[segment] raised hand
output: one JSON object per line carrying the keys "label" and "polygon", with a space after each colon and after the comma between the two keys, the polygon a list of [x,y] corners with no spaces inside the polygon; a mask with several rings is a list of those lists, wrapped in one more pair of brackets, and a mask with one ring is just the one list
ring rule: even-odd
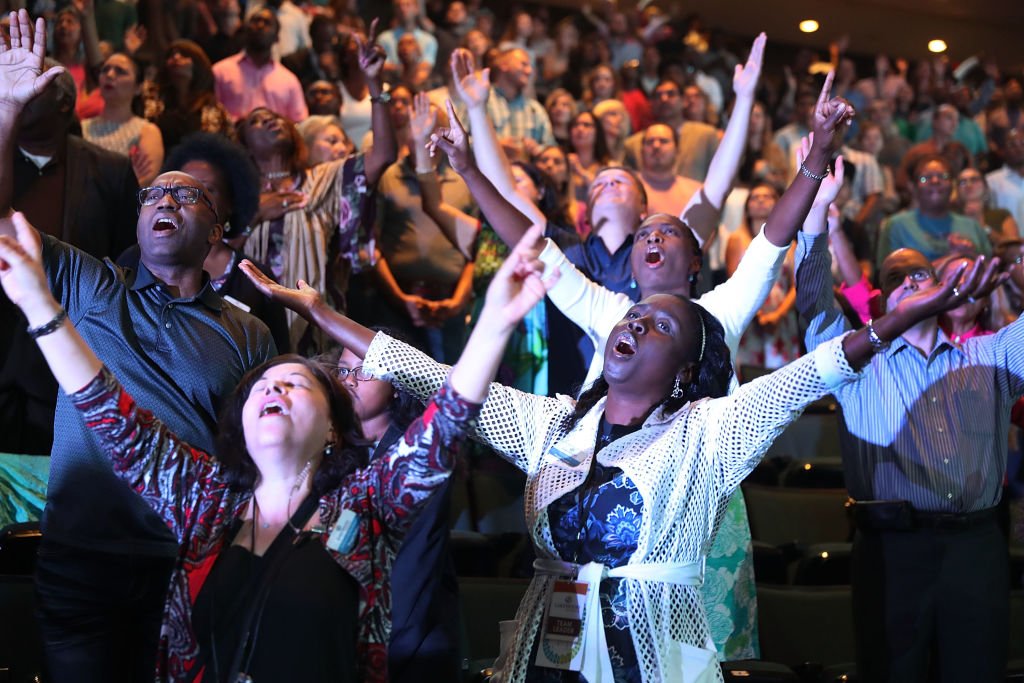
{"label": "raised hand", "polygon": [[314,307],[322,303],[322,296],[319,291],[311,287],[304,280],[299,280],[296,289],[289,288],[279,284],[264,274],[249,259],[243,259],[238,266],[259,291],[273,301],[277,302],[308,320]]}
{"label": "raised hand", "polygon": [[358,45],[358,61],[360,70],[368,81],[379,82],[386,59],[386,54],[383,48],[377,44],[377,31],[379,19],[374,19],[370,25],[369,34],[365,39],[358,33],[352,33]]}
{"label": "raised hand", "polygon": [[449,120],[449,127],[436,129],[431,135],[427,147],[432,158],[438,149],[445,153],[453,170],[462,175],[475,164],[469,148],[468,136],[456,114],[451,100],[446,100],[446,107]]}
{"label": "raised hand", "polygon": [[123,39],[125,50],[129,55],[134,55],[141,47],[145,42],[147,35],[145,27],[141,25],[134,25],[125,30]]}
{"label": "raised hand", "polygon": [[[815,197],[812,203],[812,207],[822,207],[830,205],[834,201],[842,187],[844,180],[844,168],[843,159],[841,155],[835,158],[834,168],[828,170],[825,177],[821,182]],[[802,138],[797,153],[797,163],[802,165],[810,152],[814,139],[814,132]]]}
{"label": "raised hand", "polygon": [[826,78],[815,108],[812,127],[817,144],[822,145],[824,150],[831,156],[841,147],[848,127],[852,123],[855,113],[852,105],[842,98],[830,98],[832,84],[835,76],[834,71],[830,71]]}
{"label": "raised hand", "polygon": [[766,35],[763,31],[755,39],[745,65],[736,65],[733,80],[733,89],[736,97],[753,97],[761,71],[766,40]]}
{"label": "raised hand", "polygon": [[10,14],[10,44],[0,35],[0,106],[19,114],[29,101],[41,93],[55,77],[64,71],[64,67],[54,67],[43,73],[42,67],[44,63],[46,34],[44,18],[37,19],[34,31],[27,11],[23,9]]}
{"label": "raised hand", "polygon": [[948,274],[945,280],[938,286],[921,290],[901,300],[896,308],[896,312],[907,324],[907,328],[920,321],[958,307],[965,303],[988,295],[996,287],[1005,282],[1007,275],[999,273],[999,258],[986,259],[983,255],[971,264],[963,263]]}
{"label": "raised hand", "polygon": [[414,95],[412,106],[412,114],[410,118],[410,132],[414,141],[417,145],[426,146],[431,134],[435,129],[437,121],[437,110],[431,103],[426,93],[421,92]]}
{"label": "raised hand", "polygon": [[454,85],[459,96],[467,107],[471,109],[485,106],[490,92],[490,69],[485,69],[479,72],[476,71],[472,53],[462,47],[452,53],[450,61]]}
{"label": "raised hand", "polygon": [[41,258],[41,241],[37,232],[28,222],[22,213],[16,212],[11,216],[0,220],[13,225],[13,237],[9,234],[0,235],[0,284],[9,299],[28,314],[31,307],[44,302],[52,301],[52,295],[43,268]]}
{"label": "raised hand", "polygon": [[486,317],[489,324],[510,328],[516,326],[534,305],[543,299],[546,293],[555,283],[561,272],[555,269],[548,277],[543,277],[545,265],[536,257],[536,245],[542,234],[540,225],[534,225],[526,232],[495,274],[488,288],[481,318]]}

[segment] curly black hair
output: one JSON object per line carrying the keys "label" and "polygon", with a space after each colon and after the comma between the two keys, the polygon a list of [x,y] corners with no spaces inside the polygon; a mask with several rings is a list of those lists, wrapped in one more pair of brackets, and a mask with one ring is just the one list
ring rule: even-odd
{"label": "curly black hair", "polygon": [[164,171],[177,170],[190,161],[203,161],[217,168],[227,181],[232,210],[226,218],[225,237],[236,236],[249,225],[259,206],[259,172],[247,150],[222,135],[203,132],[198,132],[186,136],[171,152],[164,164]]}
{"label": "curly black hair", "polygon": [[330,421],[337,438],[329,457],[325,457],[313,480],[313,492],[318,496],[336,487],[350,473],[367,464],[367,441],[363,438],[349,394],[328,369],[317,361],[293,354],[284,354],[276,357],[247,372],[224,404],[220,415],[216,440],[218,458],[222,465],[230,488],[240,491],[253,491],[259,477],[259,472],[246,448],[242,412],[253,386],[268,368],[287,363],[297,363],[306,367],[325,391],[328,399]]}
{"label": "curly black hair", "polygon": [[[704,327],[705,340],[703,356],[700,361],[693,381],[681,386],[683,394],[679,397],[665,396],[655,407],[661,406],[667,414],[674,413],[687,403],[705,398],[719,398],[727,395],[733,372],[731,354],[725,339],[724,329],[719,321],[703,307],[682,296],[672,295],[683,301],[695,311]],[[579,395],[574,411],[567,415],[562,425],[562,434],[568,433],[607,393],[609,385],[602,375]]]}

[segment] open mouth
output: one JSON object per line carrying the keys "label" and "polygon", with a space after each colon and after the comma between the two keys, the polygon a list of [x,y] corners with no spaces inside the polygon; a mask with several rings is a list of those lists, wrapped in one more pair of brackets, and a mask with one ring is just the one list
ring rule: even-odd
{"label": "open mouth", "polygon": [[165,233],[172,232],[178,229],[178,225],[174,222],[168,219],[159,219],[153,226],[153,231],[159,233]]}
{"label": "open mouth", "polygon": [[660,265],[664,259],[663,255],[660,250],[654,247],[650,247],[645,255],[645,263],[651,266]]}
{"label": "open mouth", "polygon": [[284,406],[276,401],[271,401],[264,405],[261,409],[259,416],[261,418],[268,416],[272,416],[287,415],[287,411],[285,410]]}
{"label": "open mouth", "polygon": [[626,332],[622,332],[616,337],[613,348],[614,352],[621,356],[631,356],[636,354],[636,341],[630,333]]}

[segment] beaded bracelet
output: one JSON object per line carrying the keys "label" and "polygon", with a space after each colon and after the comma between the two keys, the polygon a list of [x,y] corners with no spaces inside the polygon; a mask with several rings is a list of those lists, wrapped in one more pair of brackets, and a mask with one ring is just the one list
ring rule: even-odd
{"label": "beaded bracelet", "polygon": [[27,331],[29,336],[34,340],[38,338],[52,333],[58,329],[67,318],[67,313],[62,307],[56,316],[44,324],[34,328],[29,328]]}
{"label": "beaded bracelet", "polygon": [[806,167],[802,162],[799,167],[800,173],[806,177],[819,182],[823,180],[827,177],[828,173],[828,166],[823,173],[819,175],[814,173],[808,169]]}

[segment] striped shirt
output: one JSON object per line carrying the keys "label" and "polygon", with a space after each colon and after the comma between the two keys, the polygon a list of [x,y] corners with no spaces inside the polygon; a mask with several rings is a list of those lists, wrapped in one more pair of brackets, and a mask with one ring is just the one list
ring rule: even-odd
{"label": "striped shirt", "polygon": [[[961,345],[953,343],[940,329],[934,349],[925,357],[901,337],[872,359],[856,381],[840,388],[834,393],[841,407],[846,432],[841,440],[846,482],[851,496],[859,500],[905,500],[921,511],[968,513],[997,505],[1006,468],[1010,409],[1024,391],[1024,317],[992,335],[972,339]],[[834,299],[827,237],[799,234],[797,254],[797,307],[808,325],[805,340],[808,351],[851,328]]]}
{"label": "striped shirt", "polygon": [[530,138],[542,146],[555,144],[551,123],[544,107],[535,99],[526,97],[521,94],[509,100],[496,88],[492,87],[486,106],[488,117],[491,121],[499,137]]}

